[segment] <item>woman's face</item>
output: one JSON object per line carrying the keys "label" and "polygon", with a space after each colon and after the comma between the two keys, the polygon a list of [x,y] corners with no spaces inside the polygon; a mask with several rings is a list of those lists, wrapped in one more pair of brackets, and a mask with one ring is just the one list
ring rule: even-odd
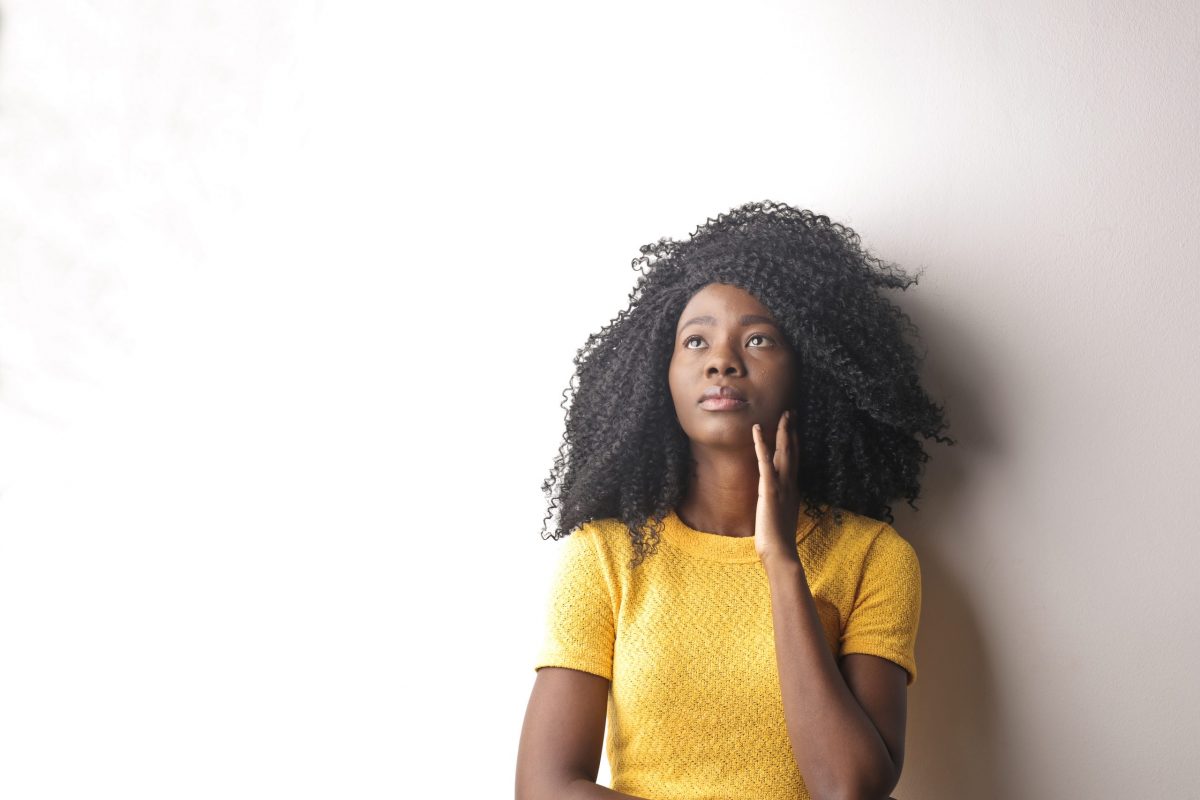
{"label": "woman's face", "polygon": [[[766,441],[773,446],[780,415],[791,407],[796,381],[794,355],[770,312],[751,294],[733,285],[710,283],[690,298],[678,321],[668,377],[671,395],[680,425],[693,444],[753,448],[752,425],[761,424]],[[742,397],[742,402],[706,399],[706,392],[725,386]]]}

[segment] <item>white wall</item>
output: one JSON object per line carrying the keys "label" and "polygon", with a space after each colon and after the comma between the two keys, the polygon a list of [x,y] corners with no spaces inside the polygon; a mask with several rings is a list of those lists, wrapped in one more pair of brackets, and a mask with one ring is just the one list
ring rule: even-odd
{"label": "white wall", "polygon": [[750,200],[769,198],[812,208],[855,227],[876,253],[926,274],[899,300],[923,330],[930,392],[948,403],[959,447],[935,448],[919,513],[900,507],[896,525],[919,550],[926,587],[901,798],[1200,797],[1192,756],[1200,728],[1195,627],[1197,532],[1189,504],[1200,474],[1196,342],[1200,12],[1193,3],[610,3],[336,4],[0,0],[0,726],[0,793],[7,797],[508,796],[555,545],[538,537],[546,504],[540,490],[561,436],[561,400],[576,349],[626,303],[638,246]]}

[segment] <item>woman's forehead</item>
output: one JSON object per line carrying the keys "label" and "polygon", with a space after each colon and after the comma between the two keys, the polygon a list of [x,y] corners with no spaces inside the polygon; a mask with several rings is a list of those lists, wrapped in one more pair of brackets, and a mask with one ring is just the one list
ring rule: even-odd
{"label": "woman's forehead", "polygon": [[679,330],[692,324],[714,325],[723,320],[730,320],[742,325],[748,325],[764,323],[777,324],[773,315],[759,300],[750,293],[738,287],[726,284],[710,284],[695,293],[682,310],[677,326]]}

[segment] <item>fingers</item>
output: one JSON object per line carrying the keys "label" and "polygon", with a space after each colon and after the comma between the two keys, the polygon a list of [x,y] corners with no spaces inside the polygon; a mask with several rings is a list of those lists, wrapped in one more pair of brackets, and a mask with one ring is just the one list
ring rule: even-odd
{"label": "fingers", "polygon": [[791,453],[789,424],[789,414],[786,410],[781,416],[777,425],[774,464],[776,471],[779,475],[788,475],[787,467],[790,461]]}
{"label": "fingers", "polygon": [[789,430],[791,437],[791,450],[789,454],[792,468],[794,471],[798,471],[798,467],[800,455],[800,448],[801,446],[799,428],[795,423],[793,416],[789,411]]}
{"label": "fingers", "polygon": [[[793,419],[793,413],[789,410],[781,414],[776,430],[774,453],[768,450],[761,425],[757,424],[753,426],[752,433],[761,474],[771,474],[789,478],[793,475],[796,468],[800,443],[798,431]],[[769,466],[770,470],[764,469]]]}
{"label": "fingers", "polygon": [[767,447],[760,425],[756,422],[752,428],[752,434],[754,442],[759,470],[760,478],[774,478],[774,467],[771,460],[771,455]]}

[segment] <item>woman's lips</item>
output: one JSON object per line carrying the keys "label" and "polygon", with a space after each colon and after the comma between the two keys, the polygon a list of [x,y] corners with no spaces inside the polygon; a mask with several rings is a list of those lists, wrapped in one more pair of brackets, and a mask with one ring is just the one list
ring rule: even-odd
{"label": "woman's lips", "polygon": [[716,411],[724,411],[739,410],[748,405],[748,401],[731,398],[710,397],[702,401],[700,404],[701,409]]}

